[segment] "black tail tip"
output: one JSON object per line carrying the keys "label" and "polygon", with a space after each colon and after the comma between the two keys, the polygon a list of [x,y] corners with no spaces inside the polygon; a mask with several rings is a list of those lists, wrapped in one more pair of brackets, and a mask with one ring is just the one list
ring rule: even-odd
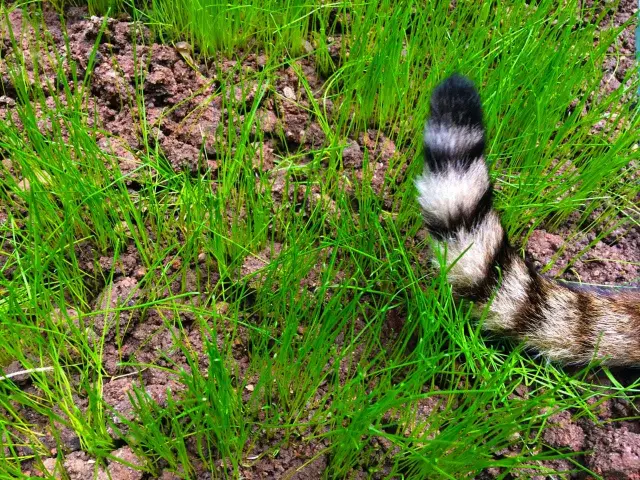
{"label": "black tail tip", "polygon": [[477,126],[482,127],[483,117],[481,101],[479,94],[473,82],[466,77],[458,74],[453,74],[440,83],[433,91],[431,99],[430,123],[442,123],[465,126]]}

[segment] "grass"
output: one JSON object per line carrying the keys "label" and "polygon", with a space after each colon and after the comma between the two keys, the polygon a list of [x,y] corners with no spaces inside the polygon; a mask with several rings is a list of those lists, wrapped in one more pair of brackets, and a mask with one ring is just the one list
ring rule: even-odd
{"label": "grass", "polygon": [[[590,383],[587,370],[573,373],[531,358],[514,345],[488,338],[469,317],[468,306],[453,304],[444,278],[424,271],[419,258],[428,241],[412,241],[421,227],[411,179],[422,169],[418,144],[432,86],[451,71],[469,73],[482,87],[490,143],[488,156],[498,183],[498,201],[510,233],[523,240],[538,226],[555,227],[578,210],[580,223],[597,232],[594,243],[616,227],[633,225],[635,185],[624,176],[639,153],[633,147],[639,119],[628,98],[636,83],[604,96],[600,88],[603,61],[620,28],[600,30],[598,47],[593,39],[604,13],[543,0],[534,7],[520,1],[461,3],[452,11],[448,2],[311,3],[277,0],[228,6],[202,0],[154,1],[134,5],[119,1],[87,2],[94,14],[126,10],[149,26],[161,42],[187,41],[196,48],[191,59],[217,65],[224,56],[242,59],[248,52],[267,52],[267,64],[261,72],[219,71],[217,96],[228,113],[226,138],[219,131],[215,138],[217,170],[194,174],[173,169],[158,146],[155,124],[148,119],[142,80],[135,75],[132,98],[140,140],[134,172],[122,173],[116,156],[98,147],[97,138],[104,133],[88,103],[92,68],[80,69],[44,29],[37,1],[23,5],[31,12],[24,21],[38,32],[26,46],[12,30],[0,92],[16,100],[12,117],[0,123],[0,226],[0,365],[29,369],[33,387],[23,388],[15,377],[0,379],[0,469],[10,478],[27,478],[20,465],[31,459],[35,469],[46,457],[64,458],[64,449],[45,445],[36,420],[49,426],[58,442],[65,427],[77,434],[81,447],[103,465],[117,446],[129,445],[143,461],[139,468],[154,475],[167,468],[189,478],[198,463],[217,476],[238,476],[241,469],[292,444],[316,443],[334,479],[359,470],[385,478],[463,478],[489,467],[503,467],[503,474],[540,466],[537,460],[572,456],[543,447],[539,432],[552,412],[573,408],[594,418],[591,398],[636,397],[638,385],[602,387]],[[322,97],[311,102],[310,110],[327,138],[315,151],[280,151],[275,168],[302,197],[299,201],[273,201],[273,178],[248,162],[264,145],[257,110],[283,68],[309,56],[327,80]],[[341,152],[348,139],[367,129],[381,130],[398,148],[384,180],[392,207],[379,196],[367,175],[347,193]],[[104,363],[113,355],[139,386],[148,372],[168,375],[177,387],[160,402],[141,386],[129,392],[134,414],[118,412],[103,397],[107,383],[126,380]],[[117,288],[117,269],[130,247],[138,251],[142,266],[137,285],[112,303],[95,299],[103,287]],[[140,322],[159,327],[132,352],[124,353],[125,331]],[[241,267],[247,258],[262,257],[276,244],[283,246],[258,273],[243,277]],[[155,336],[165,340],[154,362],[136,359]],[[254,100],[226,95],[236,75],[244,92],[258,85]],[[248,365],[238,363],[237,343],[247,347]],[[315,291],[299,287],[310,275],[318,278]],[[330,38],[340,43],[339,61],[329,53]],[[114,258],[113,268],[99,269],[98,257]],[[84,251],[95,259],[92,272],[84,268]],[[513,456],[496,457],[495,452],[517,446]],[[18,4],[0,6],[4,20]],[[389,321],[401,317],[403,325],[390,332]],[[604,131],[591,133],[601,119],[607,119]],[[96,60],[99,35],[88,62]],[[298,67],[303,89],[312,90]],[[523,384],[529,395],[515,394]]]}

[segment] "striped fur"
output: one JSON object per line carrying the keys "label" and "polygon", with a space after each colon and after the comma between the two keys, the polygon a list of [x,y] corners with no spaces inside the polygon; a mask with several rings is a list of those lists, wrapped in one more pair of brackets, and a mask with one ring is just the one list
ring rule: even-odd
{"label": "striped fur", "polygon": [[480,310],[487,308],[486,329],[520,339],[529,347],[553,360],[568,364],[584,364],[595,358],[603,359],[609,365],[640,365],[640,294],[586,287],[558,282],[542,276],[530,265],[521,258],[510,244],[499,217],[492,205],[492,186],[484,158],[485,136],[480,98],[473,84],[466,78],[454,75],[436,87],[431,100],[431,114],[424,131],[425,172],[416,180],[419,202],[422,208],[426,225],[446,259],[447,275],[455,296],[472,300]]}

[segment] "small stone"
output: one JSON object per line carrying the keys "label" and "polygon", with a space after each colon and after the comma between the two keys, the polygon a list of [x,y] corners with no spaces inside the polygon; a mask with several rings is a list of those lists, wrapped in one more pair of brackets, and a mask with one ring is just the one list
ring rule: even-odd
{"label": "small stone", "polygon": [[267,60],[267,56],[263,54],[264,55],[258,55],[258,57],[256,59],[256,63],[258,67],[263,68],[266,66]]}
{"label": "small stone", "polygon": [[4,167],[8,170],[11,170],[13,166],[13,164],[11,160],[7,158],[3,158],[1,162]]}
{"label": "small stone", "polygon": [[35,171],[35,175],[42,185],[46,186],[50,184],[52,179],[50,174],[45,171],[41,170],[39,171]]}
{"label": "small stone", "polygon": [[59,308],[54,309],[51,314],[51,320],[57,325],[65,323],[70,319],[77,327],[79,324],[79,314],[75,309],[67,307],[65,313]]}
{"label": "small stone", "polygon": [[143,266],[140,267],[135,270],[134,274],[135,278],[139,280],[143,278],[146,275],[147,271],[145,267]]}
{"label": "small stone", "polygon": [[218,313],[218,315],[224,315],[228,312],[229,308],[229,304],[226,302],[216,302],[215,307],[216,313]]}
{"label": "small stone", "polygon": [[269,110],[265,110],[258,113],[259,128],[266,133],[273,133],[276,129],[278,123],[278,119],[273,111]]}
{"label": "small stone", "polygon": [[15,100],[10,97],[2,95],[1,97],[0,95],[0,105],[5,105],[3,106],[11,107],[15,106],[16,103]]}
{"label": "small stone", "polygon": [[311,53],[314,51],[314,47],[313,46],[310,42],[305,40],[303,44],[303,47],[306,53],[310,54]]}
{"label": "small stone", "polygon": [[294,90],[289,86],[285,86],[283,90],[283,93],[285,97],[291,100],[295,100],[296,99],[296,95]]}
{"label": "small stone", "polygon": [[188,42],[182,41],[180,41],[175,43],[175,47],[179,52],[184,53],[191,53],[191,46]]}
{"label": "small stone", "polygon": [[42,463],[44,470],[42,473],[51,477],[56,478],[62,478],[59,465],[58,467],[58,460],[55,456],[51,458],[44,459]]}
{"label": "small stone", "polygon": [[18,188],[23,191],[27,191],[30,190],[30,182],[25,178],[18,183]]}
{"label": "small stone", "polygon": [[57,469],[58,471],[58,477],[60,477],[60,475],[59,468],[55,468],[58,466],[58,459],[54,457],[52,458],[45,458],[43,462],[42,461],[42,466],[46,469],[48,474],[53,476],[56,472]]}
{"label": "small stone", "polygon": [[122,221],[118,224],[114,226],[114,231],[119,234],[123,234],[130,238],[131,234],[131,231],[130,231],[128,223],[126,221]]}

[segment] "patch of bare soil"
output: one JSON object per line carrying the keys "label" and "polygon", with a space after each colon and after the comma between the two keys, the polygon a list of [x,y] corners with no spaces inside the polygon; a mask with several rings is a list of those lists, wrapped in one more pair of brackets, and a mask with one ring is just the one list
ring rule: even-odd
{"label": "patch of bare soil", "polygon": [[615,285],[640,286],[640,230],[637,226],[627,230],[620,229],[612,233],[596,243],[585,255],[577,256],[595,240],[595,233],[591,232],[580,236],[567,244],[566,239],[571,237],[575,232],[575,225],[565,225],[555,233],[550,233],[542,229],[536,230],[529,239],[527,250],[537,268],[542,268],[555,259],[554,266],[548,272],[550,276],[555,276],[567,269],[562,278],[567,280],[599,285]]}
{"label": "patch of bare soil", "polygon": [[[69,8],[65,14],[71,58],[80,67],[80,78],[89,67],[93,69],[89,103],[103,132],[97,137],[101,148],[116,155],[120,169],[135,184],[144,135],[139,129],[141,112],[133,97],[137,86],[144,87],[145,113],[151,127],[152,140],[173,168],[198,176],[206,172],[215,176],[221,139],[228,138],[230,107],[243,113],[260,93],[258,84],[243,80],[264,68],[267,59],[260,55],[249,55],[241,61],[222,59],[220,70],[202,65],[193,66],[189,53],[183,49],[151,42],[151,35],[144,26],[120,19],[108,19],[93,66],[89,57],[104,19],[88,16],[85,9]],[[116,423],[134,415],[128,395],[134,387],[142,387],[157,404],[164,405],[169,392],[179,392],[181,385],[174,376],[153,368],[137,374],[121,364],[127,361],[188,369],[188,361],[174,341],[184,335],[199,358],[203,371],[208,365],[199,328],[188,314],[163,311],[159,308],[124,310],[122,314],[100,313],[104,308],[138,304],[143,296],[142,278],[147,273],[134,244],[116,259],[96,254],[88,244],[78,246],[81,264],[88,278],[112,278],[108,283],[92,280],[94,316],[84,325],[90,338],[106,334],[104,369],[111,377],[104,385],[103,395]],[[262,140],[252,160],[254,168],[271,174],[273,200],[278,204],[299,200],[304,193],[291,186],[283,172],[275,168],[280,154],[322,146],[326,135],[310,113],[311,100],[299,79],[301,73],[319,102],[323,82],[311,61],[301,60],[294,66],[282,67],[273,90],[264,94],[257,112],[262,132],[254,138]],[[640,428],[636,422],[603,423],[635,415],[633,407],[612,400],[601,405],[602,413],[597,420],[574,419],[569,412],[556,415],[542,437],[550,447],[573,452],[591,450],[576,459],[597,473],[610,478],[640,478]],[[100,467],[82,450],[78,436],[65,425],[55,437],[49,430],[50,418],[25,410],[23,414],[42,435],[40,441],[51,454],[41,465],[25,461],[24,472],[37,476],[65,474],[70,480],[93,478],[143,479],[151,476],[134,468],[144,464],[126,445],[112,452],[113,460]],[[272,437],[256,444],[257,455],[242,469],[243,478],[320,478],[327,468],[326,441],[292,440],[281,446],[282,439]],[[602,259],[636,261],[640,260],[640,233],[636,230],[610,236],[573,267],[578,279],[602,283],[638,280],[638,267]],[[397,152],[394,143],[379,131],[368,131],[349,141],[342,153],[343,165],[355,182],[366,178],[391,209],[386,173]],[[175,281],[160,293],[160,297],[187,291],[208,292],[220,279],[214,261],[201,257],[195,265],[182,265],[178,259],[164,266],[175,274]],[[554,235],[539,230],[530,241],[529,251],[541,266],[558,250],[565,232]],[[0,118],[10,118],[17,92],[6,69],[0,63]],[[279,246],[246,257],[241,274],[251,275],[278,256]],[[240,373],[247,370],[250,349],[246,334],[240,333],[232,352]],[[60,20],[55,13],[45,9],[46,24],[60,52],[66,47]],[[21,13],[18,9],[8,16],[15,35],[26,48],[35,32],[23,29]],[[6,28],[0,28],[2,58],[11,59],[12,47]],[[235,84],[233,99],[224,99],[217,94],[221,81]],[[569,246],[560,263],[569,261],[588,238]],[[37,393],[29,378],[15,378],[26,392]],[[390,311],[389,332],[402,323],[401,315]],[[569,460],[545,465],[560,470],[573,469]],[[619,17],[624,20],[633,1],[622,1]],[[27,47],[25,64],[34,83],[33,63]],[[302,287],[310,289],[317,287],[318,278],[310,276]],[[58,71],[44,64],[44,76],[54,79]],[[332,203],[312,189],[311,201]],[[76,398],[77,409],[87,409],[87,399]],[[158,478],[181,478],[166,470]],[[497,470],[483,473],[488,479],[501,473]],[[42,129],[50,128],[50,119],[42,119]],[[258,455],[277,448],[277,455]],[[0,209],[0,222],[6,221],[6,212]],[[354,473],[354,478],[365,478],[365,471]],[[20,182],[20,173],[7,168]],[[0,252],[8,241],[0,238]],[[424,408],[423,415],[427,417],[432,408]],[[5,372],[21,368],[17,363]],[[47,91],[51,99],[59,92]],[[206,478],[206,471],[201,471],[198,478]],[[202,303],[204,297],[188,300]],[[142,75],[139,66],[146,65]]]}

